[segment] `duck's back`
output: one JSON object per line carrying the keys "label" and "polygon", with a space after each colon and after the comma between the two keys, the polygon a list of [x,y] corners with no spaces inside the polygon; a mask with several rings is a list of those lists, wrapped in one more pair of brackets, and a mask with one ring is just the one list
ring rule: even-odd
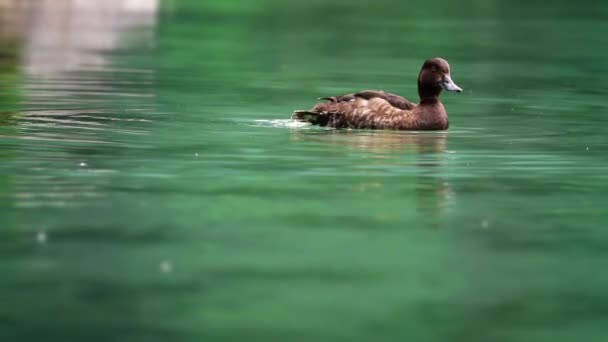
{"label": "duck's back", "polygon": [[338,96],[324,97],[319,99],[329,100],[331,102],[346,102],[354,100],[356,98],[362,98],[368,100],[375,98],[379,98],[383,99],[393,106],[397,108],[405,110],[416,108],[416,104],[398,95],[390,93],[384,91],[370,90],[364,90],[362,91]]}

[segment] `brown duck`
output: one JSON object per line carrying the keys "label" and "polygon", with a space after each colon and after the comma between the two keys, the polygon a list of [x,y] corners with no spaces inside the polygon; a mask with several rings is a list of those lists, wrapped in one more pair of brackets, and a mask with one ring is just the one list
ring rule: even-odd
{"label": "brown duck", "polygon": [[298,110],[293,113],[292,119],[317,125],[338,128],[388,129],[397,130],[446,130],[449,125],[447,113],[439,98],[442,90],[461,92],[461,88],[452,81],[448,62],[441,58],[432,58],[425,61],[418,77],[418,91],[420,99],[419,104],[412,103],[400,96],[382,91],[367,90],[356,93],[320,98],[329,102],[318,103],[310,110]]}

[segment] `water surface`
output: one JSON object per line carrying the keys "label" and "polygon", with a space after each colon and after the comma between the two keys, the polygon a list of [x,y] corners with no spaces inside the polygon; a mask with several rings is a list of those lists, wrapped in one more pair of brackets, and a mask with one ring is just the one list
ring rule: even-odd
{"label": "water surface", "polygon": [[[10,47],[0,55],[0,256],[0,336],[1,340],[178,341],[222,340],[299,341],[377,340],[444,341],[572,341],[605,339],[608,308],[606,265],[605,199],[608,194],[607,113],[605,88],[608,4],[588,1],[586,6],[562,0],[539,6],[525,1],[418,2],[414,4],[391,1],[240,1],[115,1],[93,8],[81,1],[25,8],[18,6],[0,7],[3,46]],[[466,91],[442,95],[452,123],[448,132],[334,131],[289,122],[290,111],[311,106],[317,97],[367,89],[383,89],[415,99],[417,74],[424,58],[441,55],[451,62],[453,79]]]}

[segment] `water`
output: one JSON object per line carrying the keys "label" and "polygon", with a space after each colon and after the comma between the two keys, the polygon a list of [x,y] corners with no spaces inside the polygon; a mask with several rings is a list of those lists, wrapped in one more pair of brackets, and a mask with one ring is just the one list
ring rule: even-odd
{"label": "water", "polygon": [[[535,4],[525,1],[428,2],[362,1],[127,1],[112,0],[101,3],[60,1],[33,7],[10,1],[0,9],[0,36],[6,49],[0,56],[0,236],[0,340],[168,341],[233,340],[371,341],[554,341],[605,340],[608,305],[606,266],[605,200],[608,193],[607,121],[605,75],[608,70],[607,5],[601,2]],[[448,132],[333,131],[289,122],[291,110],[311,107],[316,97],[367,89],[384,89],[416,99],[415,79],[424,58],[442,55],[452,64],[452,77],[466,92],[442,95],[452,123]]]}

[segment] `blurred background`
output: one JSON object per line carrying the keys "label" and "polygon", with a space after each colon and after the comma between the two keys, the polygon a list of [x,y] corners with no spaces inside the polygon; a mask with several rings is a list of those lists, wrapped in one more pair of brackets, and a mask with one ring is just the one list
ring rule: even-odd
{"label": "blurred background", "polygon": [[[0,0],[0,231],[0,341],[202,341],[342,341],[570,341],[607,339],[608,277],[603,275],[608,245],[605,204],[608,194],[606,75],[608,71],[608,3],[594,0],[545,2],[493,0],[448,1],[344,0],[327,1],[231,0]],[[448,132],[339,131],[299,125],[289,120],[292,110],[312,107],[316,98],[366,89],[382,89],[417,101],[416,78],[424,59],[438,55],[449,60],[453,78],[465,91],[461,94],[442,94],[452,124]]]}

